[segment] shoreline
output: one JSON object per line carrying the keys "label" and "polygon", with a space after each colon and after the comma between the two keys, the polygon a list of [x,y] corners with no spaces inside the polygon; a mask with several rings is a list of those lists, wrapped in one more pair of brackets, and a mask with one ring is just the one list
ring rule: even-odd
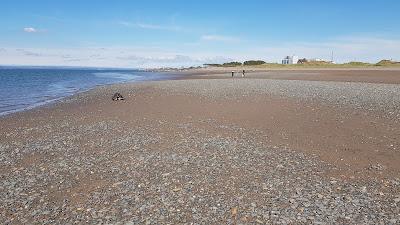
{"label": "shoreline", "polygon": [[[230,75],[227,73],[220,73],[220,71],[212,71],[207,74],[199,74],[198,71],[175,74],[164,72],[167,77],[164,79],[160,79],[140,81],[126,81],[118,83],[99,85],[89,89],[75,93],[32,108],[0,116],[0,122],[3,120],[11,120],[16,119],[21,116],[23,117],[40,116],[42,112],[50,113],[61,108],[67,108],[71,105],[80,105],[85,104],[92,98],[100,93],[103,95],[108,90],[109,99],[103,99],[103,101],[110,101],[112,94],[122,88],[131,87],[152,86],[152,84],[156,84],[160,81],[177,81],[188,82],[198,80],[212,80],[231,81]],[[314,105],[317,107],[333,107],[334,110],[347,111],[356,115],[371,115],[377,118],[382,118],[389,121],[395,122],[396,126],[400,121],[400,114],[392,114],[384,113],[378,108],[374,110],[370,109],[363,112],[356,112],[358,107],[354,107],[345,103],[344,105],[338,104],[332,105],[333,102],[325,102],[319,97],[315,99],[309,99],[302,97],[298,98],[294,98],[289,95],[280,96],[277,92],[267,97],[270,98],[293,100],[297,105],[297,102],[303,102],[309,105]],[[355,84],[388,85],[397,85],[400,81],[400,73],[397,81],[389,80],[391,81],[369,82],[348,81],[346,78],[341,77],[341,81],[320,79],[327,74],[314,79],[308,79],[308,77],[302,77],[301,74],[294,73],[287,76],[286,71],[280,71],[279,78],[275,76],[267,76],[268,72],[249,72],[244,79],[257,80],[285,81],[290,82],[294,81],[313,82],[332,82],[332,84],[338,84],[342,83]],[[236,77],[232,81],[239,81],[244,78]],[[381,89],[385,89],[384,85]],[[379,104],[377,102],[373,104]],[[353,71],[345,71],[349,72]]]}
{"label": "shoreline", "polygon": [[[62,103],[63,100],[67,100],[75,95],[77,95],[83,93],[88,92],[97,88],[112,85],[141,82],[154,81],[174,79],[179,79],[179,75],[177,74],[173,74],[165,72],[157,72],[164,75],[161,76],[168,76],[162,78],[160,77],[147,80],[127,80],[113,83],[105,84],[99,84],[92,87],[80,90],[77,90],[73,93],[71,93],[65,96],[59,97],[58,97],[41,102],[36,103],[32,105],[26,106],[25,108],[10,110],[11,111],[0,112],[0,119],[8,116],[28,111],[38,109],[44,107],[49,107],[53,105],[53,104]],[[149,72],[151,71],[147,71],[143,70],[142,72]],[[48,68],[51,69],[55,69],[53,68]],[[80,68],[75,68],[78,69],[82,69]],[[129,71],[128,69],[125,70]],[[142,70],[137,70],[140,71]]]}
{"label": "shoreline", "polygon": [[[174,223],[185,221],[199,221],[213,223],[257,222],[273,223],[282,222],[282,217],[275,217],[275,211],[290,221],[363,223],[365,217],[343,218],[340,213],[356,215],[362,205],[364,215],[376,215],[368,222],[393,221],[400,212],[395,205],[400,191],[399,141],[400,125],[400,102],[399,72],[361,73],[345,72],[291,73],[281,72],[275,74],[265,73],[250,73],[244,78],[230,78],[229,74],[211,73],[206,75],[186,74],[175,80],[151,81],[106,85],[72,96],[49,107],[42,107],[20,113],[16,116],[0,118],[0,164],[1,188],[7,190],[0,195],[4,210],[0,212],[0,222],[27,223],[40,220],[71,222],[98,221],[112,223],[132,221],[142,223],[149,219]],[[112,94],[119,91],[127,100],[116,102],[111,101]],[[232,217],[232,210],[236,208],[237,218]],[[61,209],[48,212],[48,207]],[[322,208],[326,210],[311,213]]]}
{"label": "shoreline", "polygon": [[[110,100],[114,91],[118,91],[120,88],[124,89],[130,86],[134,87],[149,86],[160,81],[177,81],[188,82],[198,80],[224,80],[231,81],[230,75],[226,73],[224,74],[219,71],[212,71],[207,74],[199,74],[198,71],[184,72],[178,74],[164,73],[168,77],[164,79],[149,80],[141,81],[126,81],[119,83],[101,85],[54,100],[49,103],[42,104],[36,107],[0,116],[0,122],[3,120],[14,120],[21,116],[23,117],[40,116],[42,112],[50,113],[55,110],[68,107],[70,104],[75,105],[81,105],[88,102],[91,97],[98,95],[95,93],[102,93],[103,96],[107,89],[108,90]],[[287,76],[286,71],[280,71],[279,75],[284,77],[278,78],[274,76],[267,76],[268,72],[264,73],[260,72],[249,72],[245,79],[256,80],[286,81],[289,82],[293,81],[314,82],[326,82],[326,80],[319,78],[327,75],[322,75],[315,79],[309,79],[296,72]],[[285,96],[281,96],[277,92],[269,96],[269,98],[290,99],[296,102],[303,102],[309,105],[314,105],[326,107],[330,107],[334,106],[334,110],[349,111],[349,113],[354,113],[357,108],[350,105],[344,105],[338,104],[332,105],[332,102],[325,102],[319,97],[315,99],[294,98],[289,95]],[[381,110],[378,108],[374,110],[370,109],[367,111],[356,113],[359,114],[372,115],[377,118],[383,118],[389,121],[394,121],[396,126],[399,122],[400,114],[393,114],[381,113]],[[327,80],[329,82],[334,82],[331,84],[339,84],[342,82],[350,84],[359,84],[384,85],[397,85],[400,81],[400,73],[399,78],[395,81],[369,82],[348,81],[346,78],[341,77],[341,81],[331,80]],[[244,78],[236,77],[233,80],[239,81]],[[105,99],[102,101],[108,101],[109,99]],[[382,85],[382,89],[386,88]],[[377,102],[373,104],[379,104]]]}
{"label": "shoreline", "polygon": [[[141,82],[163,80],[197,79],[224,79],[229,78],[230,72],[233,70],[237,70],[238,74],[242,70],[242,67],[211,67],[210,68],[180,69],[147,69],[139,70],[137,71],[150,72],[157,72],[169,77],[165,78],[159,78],[152,80],[126,81],[110,84],[97,85],[86,90],[81,90],[71,94],[70,95],[49,100],[45,102],[38,103],[32,106],[27,106],[26,108],[14,110],[7,112],[0,113],[0,118],[2,118],[15,114],[48,106],[69,98],[74,95],[84,92],[90,91],[96,88],[103,86],[113,85],[127,83]],[[243,67],[247,69],[247,75],[256,75],[254,78],[260,78],[262,77],[257,75],[265,75],[265,73],[272,73],[276,72],[283,73],[281,72],[295,73],[302,72],[300,73],[309,72],[314,73],[331,71],[335,72],[340,71],[344,72],[357,71],[370,71],[374,72],[379,71],[390,71],[395,72],[400,71],[400,67],[378,67],[374,68],[364,67],[342,68],[288,68],[271,68],[267,69],[247,66],[248,67]],[[304,78],[298,76],[296,77],[290,77],[264,76],[265,79],[283,79],[294,80],[298,79],[303,80]],[[344,80],[344,82],[370,82],[363,80],[353,80]],[[391,81],[385,82],[384,80],[378,83],[394,83]],[[307,78],[304,80],[313,80],[313,78]],[[320,76],[314,80],[321,80]],[[396,83],[400,83],[400,79],[395,82]],[[337,81],[335,80],[329,80],[329,77],[327,81]],[[372,83],[377,82],[373,79]],[[75,68],[79,70],[83,68]],[[119,68],[113,68],[117,70]],[[125,69],[128,71],[131,69]]]}
{"label": "shoreline", "polygon": [[[123,90],[127,87],[134,87],[151,86],[154,84],[158,85],[159,81],[176,81],[187,82],[199,80],[221,81],[223,84],[224,80],[230,82],[235,81],[239,81],[244,78],[237,77],[232,80],[228,74],[223,74],[213,71],[207,74],[203,74],[199,75],[197,71],[196,72],[182,73],[173,75],[169,73],[164,74],[169,77],[165,79],[138,81],[127,81],[119,83],[100,85],[87,90],[76,93],[33,108],[12,113],[0,116],[0,123],[3,120],[13,120],[19,117],[36,117],[45,112],[49,114],[62,108],[67,108],[71,105],[81,107],[89,101],[95,96],[99,95],[103,96],[105,92],[109,92],[108,96],[111,100],[112,93],[121,89]],[[354,107],[346,102],[341,103],[333,101],[325,102],[321,96],[315,98],[308,99],[308,97],[298,97],[294,98],[290,95],[280,95],[279,92],[285,89],[278,89],[275,91],[269,90],[268,98],[277,99],[284,99],[292,101],[295,104],[302,102],[309,106],[313,105],[318,108],[324,107],[333,108],[329,110],[335,110],[340,114],[346,111],[350,114],[359,115],[367,115],[372,116],[376,119],[382,119],[387,120],[387,125],[391,120],[396,127],[400,122],[400,111],[397,115],[390,112],[398,109],[389,109],[385,112],[378,108],[365,111],[357,112],[359,106]],[[327,82],[323,79],[307,79],[296,73],[290,75],[296,78],[284,76],[286,71],[280,71],[282,78],[268,77],[265,73],[255,72],[251,72],[246,76],[245,80],[265,80],[290,82],[294,81],[311,82]],[[351,86],[350,84],[361,84],[377,86],[375,85],[393,85],[391,86],[382,86],[381,90],[391,87],[397,88],[398,81],[400,83],[400,74],[397,81],[382,82],[367,82],[349,81],[341,77],[342,81],[328,80],[333,85],[339,85],[343,82],[347,86]],[[400,172],[400,166],[396,171],[393,174]],[[313,83],[303,83],[314,86]],[[101,101],[112,101],[108,99],[104,99]],[[378,104],[378,100],[376,102],[372,104]],[[240,110],[240,107],[234,110]],[[304,149],[304,146],[299,147]]]}

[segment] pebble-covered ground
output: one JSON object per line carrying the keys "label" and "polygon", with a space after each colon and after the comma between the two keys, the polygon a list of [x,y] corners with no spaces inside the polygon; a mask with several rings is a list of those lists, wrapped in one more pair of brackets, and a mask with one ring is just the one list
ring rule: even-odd
{"label": "pebble-covered ground", "polygon": [[400,85],[396,84],[386,84],[368,83],[346,82],[320,81],[284,80],[250,79],[242,79],[224,79],[214,80],[210,79],[196,80],[166,81],[159,83],[155,83],[157,87],[169,92],[174,92],[178,94],[191,94],[200,95],[209,98],[214,98],[219,99],[224,98],[233,99],[245,96],[272,95],[320,102],[341,107],[350,107],[354,109],[365,111],[373,111],[386,114],[387,117],[396,120],[400,119]]}
{"label": "pebble-covered ground", "polygon": [[[380,180],[339,179],[329,176],[336,167],[320,161],[316,156],[308,155],[277,145],[271,145],[261,130],[241,128],[234,124],[226,124],[212,118],[206,119],[183,117],[178,121],[163,118],[150,120],[144,115],[136,120],[126,120],[111,116],[105,120],[93,118],[89,115],[75,119],[72,115],[66,115],[56,123],[35,123],[33,119],[23,126],[16,126],[11,132],[1,133],[0,152],[0,224],[7,224],[171,224],[400,224],[400,179]],[[68,102],[94,99],[115,89],[122,90],[127,97],[138,98],[140,93],[150,90],[162,95],[197,95],[207,99],[239,98],[245,95],[276,95],[322,101],[326,103],[366,110],[380,111],[386,116],[397,119],[399,114],[400,88],[394,85],[323,82],[314,82],[254,80],[208,80],[166,81],[138,84],[106,87],[72,97]]]}

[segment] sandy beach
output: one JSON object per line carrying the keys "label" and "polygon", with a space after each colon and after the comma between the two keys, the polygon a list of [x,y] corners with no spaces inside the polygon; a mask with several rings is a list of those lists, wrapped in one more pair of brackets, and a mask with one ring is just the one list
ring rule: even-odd
{"label": "sandy beach", "polygon": [[[400,69],[370,70],[366,69],[328,70],[293,70],[249,71],[243,79],[238,73],[233,79],[225,70],[204,70],[179,72],[180,77],[173,80],[154,81],[109,85],[76,95],[54,104],[0,118],[0,224],[70,224],[74,223],[197,224],[399,224],[400,218]],[[110,97],[117,91],[125,97],[124,101],[113,102]]]}

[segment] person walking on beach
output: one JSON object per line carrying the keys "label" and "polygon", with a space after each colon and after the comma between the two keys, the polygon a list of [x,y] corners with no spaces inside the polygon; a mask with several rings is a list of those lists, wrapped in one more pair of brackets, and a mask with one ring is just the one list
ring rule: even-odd
{"label": "person walking on beach", "polygon": [[231,72],[232,78],[234,77],[234,71]]}
{"label": "person walking on beach", "polygon": [[245,70],[243,70],[242,73],[242,77],[245,77]]}

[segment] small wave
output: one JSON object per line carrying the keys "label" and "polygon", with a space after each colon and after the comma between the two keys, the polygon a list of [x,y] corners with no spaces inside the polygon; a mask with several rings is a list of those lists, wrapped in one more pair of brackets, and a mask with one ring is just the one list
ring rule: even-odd
{"label": "small wave", "polygon": [[22,104],[16,105],[16,108],[8,110],[2,111],[0,111],[0,116],[3,116],[18,112],[20,112],[28,110],[41,106],[49,104],[60,100],[64,98],[63,97],[59,97],[59,98],[52,99],[40,102],[39,102],[32,104]]}
{"label": "small wave", "polygon": [[0,75],[4,75],[0,84],[0,94],[5,97],[0,100],[0,116],[30,109],[53,102],[79,92],[86,91],[98,86],[117,83],[132,82],[148,80],[155,80],[159,79],[159,74],[150,72],[134,71],[130,71],[78,70],[50,69],[52,70],[30,69],[23,70],[17,69],[0,70]]}
{"label": "small wave", "polygon": [[95,76],[101,78],[109,78],[113,79],[128,80],[138,80],[143,76],[138,75],[125,73],[111,72],[101,72],[97,73],[94,73]]}

